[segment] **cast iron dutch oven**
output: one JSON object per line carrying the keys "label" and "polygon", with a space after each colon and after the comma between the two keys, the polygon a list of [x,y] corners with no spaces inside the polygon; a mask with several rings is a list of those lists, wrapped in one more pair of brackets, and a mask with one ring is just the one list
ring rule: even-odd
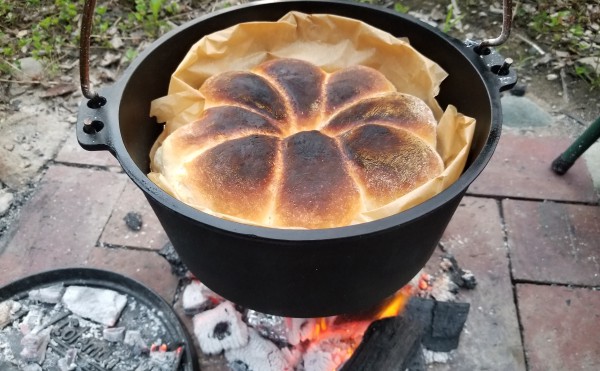
{"label": "cast iron dutch oven", "polygon": [[[87,55],[82,55],[82,89],[90,101],[81,105],[77,127],[77,139],[86,150],[108,150],[116,157],[127,174],[144,193],[176,250],[191,272],[215,292],[236,303],[262,312],[293,317],[315,317],[357,312],[374,306],[406,284],[425,264],[434,250],[466,190],[487,164],[499,139],[502,118],[499,92],[515,85],[516,76],[502,57],[487,46],[508,36],[506,13],[502,34],[498,39],[486,40],[487,44],[459,41],[411,17],[379,7],[344,1],[286,1],[254,2],[207,15],[183,25],[162,37],[137,58],[113,86],[101,90],[99,96],[90,92],[87,82]],[[318,230],[285,230],[246,225],[221,219],[198,211],[169,196],[147,178],[150,148],[162,129],[149,115],[151,101],[167,93],[170,76],[191,46],[203,36],[243,22],[256,21],[275,21],[292,10],[308,13],[325,13],[355,18],[399,37],[407,37],[416,49],[437,63],[450,74],[443,83],[438,100],[442,107],[452,103],[461,112],[478,120],[473,143],[464,172],[456,182],[442,193],[417,206],[396,215],[360,225]]]}

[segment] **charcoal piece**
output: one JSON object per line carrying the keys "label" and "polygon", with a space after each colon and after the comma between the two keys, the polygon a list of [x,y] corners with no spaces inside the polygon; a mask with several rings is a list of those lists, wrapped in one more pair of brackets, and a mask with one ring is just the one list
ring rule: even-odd
{"label": "charcoal piece", "polygon": [[427,369],[427,365],[425,361],[425,357],[423,351],[423,347],[419,346],[417,350],[414,353],[412,357],[408,360],[405,371],[426,371]]}
{"label": "charcoal piece", "polygon": [[50,333],[51,329],[49,328],[44,330],[39,333],[35,333],[31,332],[24,336],[21,340],[22,350],[20,355],[23,360],[27,362],[34,362],[41,365],[44,361],[48,344],[50,340]]}
{"label": "charcoal piece", "polygon": [[103,338],[108,341],[114,343],[118,342],[122,342],[124,339],[125,331],[125,327],[115,327],[113,328],[105,328],[103,331]]}
{"label": "charcoal piece", "polygon": [[[25,370],[25,368],[19,369],[20,368],[15,365],[14,366],[11,362],[0,360],[0,370],[5,371],[20,371]],[[34,371],[42,371],[40,366],[36,364],[33,364],[38,367],[37,370],[31,370]]]}
{"label": "charcoal piece", "polygon": [[128,228],[133,231],[137,231],[141,230],[143,223],[141,214],[140,214],[136,212],[128,212],[124,218],[123,219]]}
{"label": "charcoal piece", "polygon": [[80,286],[69,286],[62,297],[62,301],[66,308],[75,314],[107,326],[114,326],[121,314],[127,303],[127,297],[112,290],[88,287]]}
{"label": "charcoal piece", "polygon": [[140,331],[134,330],[127,330],[125,334],[123,342],[131,347],[133,354],[138,355],[148,352],[148,348],[146,343],[143,339],[141,335]]}
{"label": "charcoal piece", "polygon": [[287,340],[290,345],[297,345],[301,342],[307,340],[311,340],[315,333],[316,320],[312,318],[290,318],[287,331]]}
{"label": "charcoal piece", "polygon": [[76,369],[77,367],[76,361],[77,359],[77,349],[73,348],[67,350],[64,357],[58,360],[58,364],[57,364],[60,371],[72,371]]}
{"label": "charcoal piece", "polygon": [[363,371],[402,370],[406,369],[412,358],[420,348],[421,339],[423,330],[420,322],[414,320],[408,316],[398,316],[384,319],[373,322],[366,331],[364,335],[363,340],[351,358],[342,367],[341,371],[350,371],[359,370]]}
{"label": "charcoal piece", "polygon": [[193,321],[194,333],[203,352],[209,354],[217,354],[224,350],[242,347],[246,345],[248,341],[248,326],[242,321],[241,314],[237,312],[230,302],[224,302],[215,308],[198,314],[193,317]]}
{"label": "charcoal piece", "polygon": [[470,303],[450,302],[436,302],[433,312],[433,316],[431,337],[428,338],[429,342],[423,344],[430,350],[440,352],[447,352],[457,348],[462,330],[466,321],[470,307]]}
{"label": "charcoal piece", "polygon": [[168,241],[158,253],[160,255],[167,260],[167,261],[171,266],[171,272],[177,276],[177,277],[181,278],[185,277],[188,270],[181,260],[179,256],[171,243]]}
{"label": "charcoal piece", "polygon": [[197,280],[192,280],[189,284],[185,286],[182,296],[182,304],[185,314],[189,316],[192,316],[205,310],[214,307],[218,303],[224,300],[210,290],[203,284]]}
{"label": "charcoal piece", "polygon": [[457,261],[452,254],[446,253],[442,258],[443,260],[441,265],[448,273],[450,278],[457,286],[462,288],[471,289],[475,288],[477,283],[475,278],[473,274],[469,271],[464,270],[459,266]]}
{"label": "charcoal piece", "polygon": [[292,369],[282,353],[276,345],[268,340],[263,338],[253,329],[249,329],[249,339],[246,345],[242,347],[226,350],[225,356],[232,368],[236,367],[237,370],[244,370],[246,366],[248,371],[279,371]]}
{"label": "charcoal piece", "polygon": [[55,304],[60,302],[65,289],[63,284],[57,284],[51,286],[32,290],[28,292],[29,299],[34,300],[45,303]]}

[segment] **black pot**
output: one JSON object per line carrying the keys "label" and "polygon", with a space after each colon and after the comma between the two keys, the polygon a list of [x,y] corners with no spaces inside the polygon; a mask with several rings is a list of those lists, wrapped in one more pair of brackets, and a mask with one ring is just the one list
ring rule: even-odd
{"label": "black pot", "polygon": [[[499,139],[501,124],[500,90],[511,87],[517,81],[514,72],[497,74],[504,59],[491,49],[474,52],[474,43],[464,44],[413,18],[382,8],[352,2],[334,1],[268,1],[256,2],[207,15],[180,27],[159,39],[136,60],[113,86],[100,92],[108,102],[98,110],[81,104],[77,128],[77,137],[82,147],[88,150],[107,150],[116,156],[126,173],[143,191],[182,260],[193,273],[211,289],[233,302],[262,312],[293,317],[315,317],[360,311],[375,305],[405,285],[425,264],[430,257],[466,190],[487,164]],[[437,63],[450,74],[443,83],[438,100],[442,107],[453,103],[460,112],[477,119],[475,135],[464,173],[456,182],[442,193],[419,205],[396,215],[360,225],[318,230],[284,230],[245,225],[221,219],[198,211],[169,196],[147,178],[150,149],[161,129],[149,116],[151,101],[166,94],[171,74],[192,45],[203,36],[242,22],[257,21],[275,21],[292,10],[308,13],[328,13],[357,19],[399,37],[407,37],[416,49]],[[85,131],[83,121],[93,122]]]}

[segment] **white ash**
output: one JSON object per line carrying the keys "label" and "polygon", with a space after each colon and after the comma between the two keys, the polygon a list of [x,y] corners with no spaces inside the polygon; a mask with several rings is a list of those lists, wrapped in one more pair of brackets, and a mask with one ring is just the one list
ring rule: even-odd
{"label": "white ash", "polygon": [[40,365],[39,365],[35,363],[30,363],[32,364],[28,364],[22,367],[22,371],[43,371],[43,370]]}
{"label": "white ash", "polygon": [[301,341],[311,340],[314,333],[314,329],[316,325],[316,320],[311,318],[290,318],[288,324],[288,343],[292,345],[298,345]]}
{"label": "white ash", "polygon": [[356,336],[348,336],[342,333],[332,332],[315,343],[311,343],[303,357],[304,367],[306,371],[327,371],[337,369],[343,362],[347,360],[348,356],[362,339],[362,336],[354,337]]}
{"label": "white ash", "polygon": [[19,328],[22,334],[27,335],[35,329],[40,327],[44,316],[41,310],[35,308],[31,308],[23,319],[19,326]]}
{"label": "white ash", "polygon": [[77,367],[76,361],[77,359],[77,349],[71,348],[66,351],[65,357],[58,360],[58,366],[60,370],[61,371],[72,371],[76,369]]}
{"label": "white ash", "polygon": [[318,349],[314,349],[309,351],[303,356],[304,370],[307,371],[325,371],[334,370],[338,368],[339,363],[336,363],[333,358],[333,355],[328,352]]}
{"label": "white ash", "polygon": [[456,300],[456,295],[458,291],[458,286],[447,275],[443,274],[435,278],[432,285],[430,294],[435,300],[440,301],[448,301],[452,302]]}
{"label": "white ash", "polygon": [[224,350],[242,347],[248,343],[248,328],[241,318],[241,314],[234,309],[233,305],[229,302],[224,302],[215,308],[195,315],[193,319],[194,333],[203,352],[209,354],[217,354]]}
{"label": "white ash", "polygon": [[65,289],[63,284],[58,284],[46,287],[29,291],[28,295],[30,299],[45,303],[56,304],[60,302]]}
{"label": "white ash", "polygon": [[103,331],[103,339],[107,340],[107,341],[115,343],[117,342],[121,342],[125,339],[124,338],[126,328],[124,327],[115,327],[113,328],[104,328]]}
{"label": "white ash", "polygon": [[66,289],[62,299],[63,304],[72,312],[80,316],[107,326],[114,326],[118,320],[127,302],[127,297],[123,295],[111,290],[80,286],[70,286]]}
{"label": "white ash", "polygon": [[448,363],[452,358],[452,356],[453,352],[439,352],[431,351],[425,348],[423,348],[423,353],[426,365],[431,365],[436,363],[443,364],[444,364]]}
{"label": "white ash", "polygon": [[137,356],[143,352],[147,351],[148,348],[146,343],[142,337],[141,332],[137,330],[130,330],[125,332],[124,343],[132,348],[132,352]]}
{"label": "white ash", "polygon": [[46,351],[48,344],[50,340],[50,336],[51,328],[48,328],[36,334],[31,332],[23,337],[21,344],[23,348],[20,354],[21,358],[25,361],[30,362],[35,362],[42,365],[46,355]]}
{"label": "white ash", "polygon": [[224,355],[228,361],[231,368],[235,370],[260,371],[288,371],[292,369],[283,354],[276,345],[268,340],[261,337],[254,329],[249,329],[249,341],[245,346],[238,348],[227,350]]}
{"label": "white ash", "polygon": [[13,318],[12,317],[12,312],[13,306],[15,302],[11,300],[8,300],[1,303],[0,304],[0,329],[2,329],[7,325],[12,322]]}
{"label": "white ash", "polygon": [[220,297],[209,289],[203,284],[197,280],[192,280],[184,289],[182,296],[182,305],[185,313],[191,316],[205,310],[215,306],[214,302],[221,302],[222,300]]}

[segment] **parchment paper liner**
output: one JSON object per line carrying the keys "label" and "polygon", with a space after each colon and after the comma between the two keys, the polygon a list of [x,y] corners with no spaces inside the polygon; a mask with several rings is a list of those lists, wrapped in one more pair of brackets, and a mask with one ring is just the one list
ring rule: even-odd
{"label": "parchment paper liner", "polygon": [[[151,116],[156,116],[158,122],[166,123],[164,131],[157,140],[150,154],[152,161],[155,152],[167,135],[180,127],[198,119],[203,109],[204,100],[198,89],[207,78],[213,75],[232,70],[249,70],[264,61],[277,58],[295,58],[308,61],[329,72],[355,65],[364,65],[377,69],[393,83],[399,92],[411,94],[424,100],[433,111],[436,118],[439,122],[437,132],[437,150],[444,162],[446,168],[442,174],[407,194],[380,208],[361,213],[351,224],[355,224],[375,220],[395,214],[414,206],[441,192],[458,179],[465,165],[475,128],[475,119],[460,114],[451,104],[443,112],[435,98],[439,92],[441,82],[448,76],[443,69],[410,46],[408,40],[400,39],[360,21],[343,17],[325,14],[306,14],[298,12],[290,12],[276,22],[254,22],[242,23],[204,37],[193,45],[172,76],[167,95],[153,101],[151,105]],[[152,172],[148,176],[163,189],[177,198],[176,194],[160,174]],[[190,204],[200,210],[222,218],[249,224],[255,223],[215,212],[201,205]]]}

